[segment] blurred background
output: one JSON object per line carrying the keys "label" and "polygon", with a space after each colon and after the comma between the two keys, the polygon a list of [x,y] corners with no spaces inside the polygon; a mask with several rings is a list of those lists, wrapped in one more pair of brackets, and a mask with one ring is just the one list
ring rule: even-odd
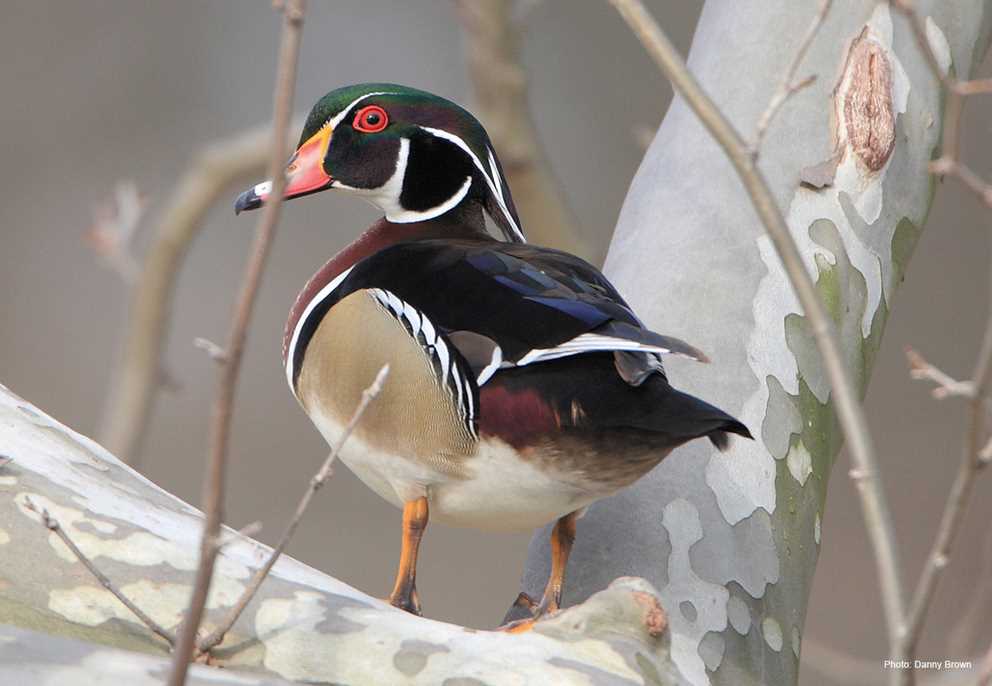
{"label": "blurred background", "polygon": [[[147,200],[146,230],[192,156],[210,142],[269,120],[280,19],[265,0],[177,0],[168,3],[89,0],[85,3],[40,0],[5,4],[0,31],[0,188],[0,382],[86,435],[96,434],[119,345],[127,298],[122,279],[99,259],[85,239],[96,209],[122,180],[132,180]],[[944,183],[893,311],[867,401],[902,547],[903,563],[916,578],[959,459],[965,423],[961,401],[931,399],[928,386],[909,380],[902,349],[910,344],[957,379],[970,375],[987,309],[990,216],[957,183]],[[605,252],[625,191],[641,157],[643,130],[652,131],[663,116],[672,93],[606,2],[521,2],[528,26],[522,48],[536,127],[586,239],[600,257]],[[278,535],[328,448],[288,393],[280,361],[282,326],[297,292],[313,271],[377,217],[374,209],[356,200],[331,193],[287,204],[251,331],[235,412],[227,522],[236,528],[260,519],[266,543]],[[140,466],[151,480],[193,504],[199,501],[216,365],[191,343],[196,336],[223,342],[256,216],[236,218],[226,202],[213,211],[183,266],[165,358],[173,389],[160,394]],[[471,93],[459,24],[448,0],[312,0],[304,34],[296,108],[301,114],[326,91],[348,83],[379,80],[410,84],[470,105]],[[885,652],[875,573],[844,454],[837,461],[823,525],[822,549],[805,630],[803,684],[833,684],[808,663],[842,665],[829,649],[848,655],[860,683],[873,674]],[[398,553],[400,515],[341,467],[317,499],[291,545],[291,554],[376,596],[388,593]],[[495,626],[515,595],[529,535],[485,534],[434,525],[425,539],[418,583],[428,616],[476,626]],[[965,658],[987,645],[990,632],[990,482],[984,478],[933,610],[920,657]],[[992,102],[974,99],[967,108],[964,145],[975,168],[992,175]],[[682,51],[687,51],[702,2],[647,2]],[[960,628],[974,617],[977,638]]]}

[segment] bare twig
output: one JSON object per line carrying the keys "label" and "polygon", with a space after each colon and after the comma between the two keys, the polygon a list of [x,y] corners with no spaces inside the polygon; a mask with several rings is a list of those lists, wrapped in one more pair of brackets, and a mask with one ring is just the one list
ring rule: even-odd
{"label": "bare twig", "polygon": [[221,642],[252,599],[293,536],[314,495],[324,484],[332,473],[331,467],[343,446],[361,419],[369,405],[380,394],[390,367],[386,365],[381,368],[373,382],[363,393],[360,401],[344,430],[321,467],[311,480],[308,488],[299,502],[293,517],[264,565],[257,570],[241,596],[215,630],[200,640],[197,647],[200,653],[206,653]]}
{"label": "bare twig", "polygon": [[146,627],[166,641],[171,649],[175,642],[175,636],[148,615],[122,593],[107,576],[100,571],[95,565],[77,546],[57,520],[51,516],[47,509],[38,507],[29,497],[24,497],[24,504],[27,509],[39,515],[44,526],[55,534],[96,579],[100,584],[134,614]]}
{"label": "bare twig", "polygon": [[911,347],[906,347],[905,352],[910,368],[910,377],[916,380],[928,380],[936,385],[931,392],[932,396],[937,399],[942,399],[953,396],[974,397],[974,387],[971,381],[960,381],[953,378],[926,360],[921,354]]}
{"label": "bare twig", "polygon": [[992,645],[991,643],[985,655],[982,659],[979,668],[979,675],[978,686],[992,686]]}
{"label": "bare twig", "polygon": [[960,94],[966,96],[980,94],[987,94],[992,93],[992,78],[988,79],[982,79],[967,81],[958,81],[953,88]]}
{"label": "bare twig", "polygon": [[116,184],[113,197],[96,208],[93,225],[85,232],[85,239],[92,247],[122,279],[126,283],[132,283],[138,275],[139,269],[136,261],[131,251],[133,238],[144,214],[145,203],[133,181],[123,181]]}
{"label": "bare twig", "polygon": [[157,222],[151,242],[133,286],[120,363],[115,371],[100,431],[100,442],[118,457],[132,464],[137,459],[156,393],[160,386],[163,348],[165,344],[175,285],[188,249],[202,227],[206,215],[234,184],[252,174],[262,174],[269,153],[271,129],[266,125],[212,144],[196,156],[173,192]]}
{"label": "bare twig", "polygon": [[992,208],[992,185],[986,182],[960,159],[960,126],[964,98],[972,94],[992,92],[992,79],[969,81],[958,80],[942,67],[928,39],[924,20],[915,10],[913,0],[894,0],[893,5],[907,17],[917,43],[932,73],[944,87],[947,95],[941,142],[941,157],[931,162],[930,171],[935,174],[948,175],[957,178],[987,206]]}
{"label": "bare twig", "polygon": [[203,497],[205,516],[199,563],[189,608],[180,629],[168,686],[182,686],[194,651],[196,635],[203,615],[217,554],[222,519],[227,459],[233,401],[248,327],[257,293],[278,220],[282,197],[286,182],[283,166],[286,158],[286,142],[292,107],[305,4],[305,0],[290,0],[283,12],[283,24],[275,92],[269,170],[273,185],[270,200],[264,205],[234,314],[227,346],[227,357],[222,367],[212,417],[209,466]]}
{"label": "bare twig", "polygon": [[571,211],[542,151],[537,132],[531,119],[527,90],[527,77],[519,55],[520,35],[525,26],[512,16],[514,3],[510,0],[454,0],[457,16],[464,32],[469,71],[478,110],[503,164],[515,203],[530,239],[541,245],[550,245],[589,257],[591,250],[578,231],[578,223]]}
{"label": "bare twig", "polygon": [[946,567],[974,486],[975,478],[987,463],[982,457],[984,447],[989,439],[986,428],[989,396],[992,389],[992,288],[989,289],[990,309],[981,349],[970,384],[972,390],[969,405],[970,424],[963,457],[942,514],[938,530],[912,598],[909,608],[902,637],[905,653],[911,660],[915,654],[926,616],[933,599],[942,571]]}
{"label": "bare twig", "polygon": [[946,654],[951,655],[964,655],[972,650],[978,628],[989,615],[990,606],[989,601],[992,596],[992,529],[987,529],[984,540],[980,566],[977,575],[977,586],[970,594],[969,606],[948,633],[947,647]]}
{"label": "bare twig", "polygon": [[878,468],[871,437],[857,392],[844,362],[835,330],[808,272],[786,222],[761,172],[757,167],[746,143],[690,73],[678,52],[639,0],[610,0],[630,26],[661,70],[669,79],[727,155],[741,179],[756,211],[776,249],[807,318],[831,385],[834,404],[854,462],[861,477],[856,482],[877,567],[890,645],[897,647],[899,630],[904,614],[902,582],[891,515],[878,476]]}
{"label": "bare twig", "polygon": [[768,128],[780,109],[792,96],[813,83],[817,75],[810,75],[796,82],[796,73],[815,37],[819,31],[832,5],[832,0],[822,0],[820,8],[810,25],[803,39],[797,52],[777,90],[773,95],[766,109],[759,119],[751,149],[751,153],[754,159],[758,158],[762,144]]}
{"label": "bare twig", "polygon": [[227,360],[227,354],[223,347],[206,338],[198,337],[193,340],[194,347],[203,350],[214,362],[223,363]]}

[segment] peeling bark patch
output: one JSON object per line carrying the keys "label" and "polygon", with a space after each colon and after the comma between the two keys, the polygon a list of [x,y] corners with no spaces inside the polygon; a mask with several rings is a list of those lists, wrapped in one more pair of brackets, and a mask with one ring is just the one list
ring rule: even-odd
{"label": "peeling bark patch", "polygon": [[[606,671],[578,661],[565,658],[554,657],[548,660],[548,663],[556,667],[577,672],[586,675],[589,679],[583,679],[582,683],[594,684],[597,686],[636,686],[637,682],[616,675]],[[567,683],[572,683],[571,680]]]}
{"label": "peeling bark patch", "polygon": [[4,545],[10,542],[11,539],[9,534],[4,530],[0,528],[0,545]]}
{"label": "peeling bark patch", "polygon": [[705,664],[699,654],[699,645],[704,635],[711,631],[723,631],[727,625],[726,607],[730,592],[723,586],[718,585],[700,577],[693,568],[690,555],[691,547],[703,538],[703,532],[698,511],[692,503],[682,498],[669,502],[664,509],[662,524],[667,529],[672,548],[668,561],[669,583],[662,591],[662,599],[668,607],[674,607],[686,599],[694,601],[698,615],[696,621],[690,622],[679,613],[670,614],[672,643],[671,648],[672,659],[689,682],[695,684],[708,684]]}
{"label": "peeling bark patch", "polygon": [[770,649],[776,652],[781,652],[783,645],[783,637],[780,625],[774,618],[767,617],[762,620],[761,629],[766,643]]}
{"label": "peeling bark patch", "polygon": [[821,540],[821,518],[819,513],[817,513],[815,518],[814,525],[814,540],[817,545],[819,545]]}
{"label": "peeling bark patch", "polygon": [[873,173],[883,168],[891,154],[895,143],[895,115],[892,102],[892,70],[887,56],[881,45],[863,35],[853,47],[848,61],[849,84],[844,97],[843,113],[848,143],[861,162]]}
{"label": "peeling bark patch", "polygon": [[750,630],[751,622],[750,610],[747,605],[743,600],[736,596],[732,596],[729,600],[727,606],[727,611],[729,622],[735,631],[744,637]]}
{"label": "peeling bark patch", "polygon": [[424,669],[430,656],[435,653],[449,652],[448,647],[424,641],[412,640],[402,641],[399,651],[394,655],[393,662],[395,668],[400,672],[408,676],[414,676]]}
{"label": "peeling bark patch", "polygon": [[787,458],[787,463],[790,473],[793,477],[801,486],[805,484],[812,472],[812,458],[808,450],[802,441],[798,441],[789,452]]}
{"label": "peeling bark patch", "polygon": [[704,637],[700,644],[699,651],[701,657],[706,665],[708,670],[715,671],[721,663],[725,652],[726,647],[725,640],[721,634],[716,632],[709,632]]}
{"label": "peeling bark patch", "polygon": [[689,601],[682,601],[679,605],[680,612],[688,621],[693,622],[697,619],[697,612],[695,606]]}
{"label": "peeling bark patch", "polygon": [[800,172],[800,183],[803,185],[813,189],[820,189],[833,185],[837,169],[841,160],[841,154],[835,154],[830,158],[818,164],[803,168]]}
{"label": "peeling bark patch", "polygon": [[928,43],[944,75],[948,74],[952,61],[950,48],[946,37],[932,17],[927,16],[925,22],[925,31]]}
{"label": "peeling bark patch", "polygon": [[792,649],[794,654],[797,658],[800,656],[801,642],[800,632],[798,627],[794,625],[792,628],[791,641]]}

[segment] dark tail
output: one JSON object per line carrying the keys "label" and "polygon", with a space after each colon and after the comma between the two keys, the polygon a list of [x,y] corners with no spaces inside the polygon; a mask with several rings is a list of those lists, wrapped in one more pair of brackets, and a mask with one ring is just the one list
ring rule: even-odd
{"label": "dark tail", "polygon": [[641,427],[666,433],[679,443],[703,437],[708,438],[715,447],[722,451],[726,450],[730,443],[730,433],[749,439],[754,439],[748,428],[740,421],[718,408],[698,398],[673,388],[661,377],[655,377],[650,383],[654,402],[650,404],[651,410],[639,423]]}

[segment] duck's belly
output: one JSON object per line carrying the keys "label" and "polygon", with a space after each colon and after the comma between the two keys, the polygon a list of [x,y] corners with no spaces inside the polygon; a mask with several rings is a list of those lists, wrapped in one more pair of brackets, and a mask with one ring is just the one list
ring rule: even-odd
{"label": "duck's belly", "polygon": [[[472,455],[460,458],[457,474],[448,467],[442,455],[433,464],[419,460],[415,461],[374,447],[353,435],[342,448],[339,457],[366,485],[384,499],[401,508],[404,503],[422,497],[428,497],[430,521],[485,530],[512,531],[533,529],[583,507],[608,494],[580,487],[566,476],[536,466],[541,460],[521,459],[509,445],[498,439],[481,439]],[[339,424],[326,418],[311,417],[330,445],[335,443],[342,429]]]}

